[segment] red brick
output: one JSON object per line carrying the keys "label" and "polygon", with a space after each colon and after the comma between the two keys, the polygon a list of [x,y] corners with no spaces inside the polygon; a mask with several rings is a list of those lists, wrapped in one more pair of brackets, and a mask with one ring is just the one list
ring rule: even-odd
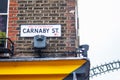
{"label": "red brick", "polygon": [[14,20],[14,21],[18,20],[18,17],[13,17],[15,18],[9,18],[10,21]]}
{"label": "red brick", "polygon": [[8,25],[11,27],[14,26],[18,26],[18,24],[12,23]]}
{"label": "red brick", "polygon": [[19,39],[16,37],[8,37],[14,42]]}
{"label": "red brick", "polygon": [[9,31],[16,30],[16,27],[10,27],[9,25],[8,29]]}
{"label": "red brick", "polygon": [[18,10],[10,10],[9,13],[18,13]]}
{"label": "red brick", "polygon": [[67,5],[70,6],[75,6],[75,2],[68,2]]}
{"label": "red brick", "polygon": [[13,36],[11,37],[16,36],[16,33],[17,35],[19,31],[16,30],[12,31],[12,30],[8,32],[8,36],[10,37]]}

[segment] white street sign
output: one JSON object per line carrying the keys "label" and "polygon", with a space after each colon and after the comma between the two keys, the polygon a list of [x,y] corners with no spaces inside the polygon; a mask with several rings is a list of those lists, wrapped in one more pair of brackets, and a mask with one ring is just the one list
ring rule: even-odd
{"label": "white street sign", "polygon": [[49,37],[61,37],[61,25],[21,25],[21,29],[20,34],[21,37],[34,37],[36,35],[43,35]]}

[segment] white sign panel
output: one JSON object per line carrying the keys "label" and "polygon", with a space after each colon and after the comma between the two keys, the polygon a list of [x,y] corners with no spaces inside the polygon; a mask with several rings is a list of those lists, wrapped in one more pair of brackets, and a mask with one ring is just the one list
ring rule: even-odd
{"label": "white sign panel", "polygon": [[60,37],[61,35],[61,25],[21,25],[21,29],[20,36],[23,37],[34,37],[36,35],[43,35],[49,37]]}

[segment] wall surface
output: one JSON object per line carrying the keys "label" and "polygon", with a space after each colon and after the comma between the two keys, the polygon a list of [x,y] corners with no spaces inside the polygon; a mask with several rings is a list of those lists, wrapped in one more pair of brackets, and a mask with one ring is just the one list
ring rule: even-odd
{"label": "wall surface", "polygon": [[[72,52],[70,51],[75,51],[77,43],[76,30],[76,20],[75,13],[76,15],[75,6],[77,5],[75,0],[10,0],[9,7],[9,16],[8,33],[8,37],[12,39],[15,44],[15,52],[16,56],[39,56],[36,54],[34,54],[33,43],[33,37],[20,37],[20,25],[23,24],[29,24],[46,25],[52,25],[50,24],[59,25],[57,24],[61,25],[61,37],[47,37],[47,48],[42,51],[45,52],[50,52],[49,55],[44,53],[44,55],[53,56],[51,57],[60,56],[66,56],[60,53],[62,52],[62,53],[67,51]],[[55,53],[50,53],[52,52],[57,52]],[[59,54],[56,54],[57,53]]]}

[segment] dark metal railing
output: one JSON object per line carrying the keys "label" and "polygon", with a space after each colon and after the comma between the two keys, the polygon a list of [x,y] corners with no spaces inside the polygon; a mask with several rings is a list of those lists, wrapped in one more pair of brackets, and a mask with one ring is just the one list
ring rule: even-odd
{"label": "dark metal railing", "polygon": [[8,56],[12,56],[14,53],[14,44],[10,38],[0,38],[0,54],[5,54],[3,55],[8,54],[10,55]]}

